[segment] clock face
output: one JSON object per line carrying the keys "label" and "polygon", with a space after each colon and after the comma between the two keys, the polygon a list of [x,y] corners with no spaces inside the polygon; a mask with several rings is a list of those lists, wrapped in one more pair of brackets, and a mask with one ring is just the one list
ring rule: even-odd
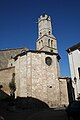
{"label": "clock face", "polygon": [[45,60],[45,62],[49,67],[52,63],[52,59],[50,57],[46,57]]}

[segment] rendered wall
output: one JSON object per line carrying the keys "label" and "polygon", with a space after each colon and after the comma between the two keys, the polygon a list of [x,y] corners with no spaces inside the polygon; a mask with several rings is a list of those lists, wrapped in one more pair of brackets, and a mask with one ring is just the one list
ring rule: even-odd
{"label": "rendered wall", "polygon": [[[70,69],[71,73],[72,82],[75,92],[75,98],[77,98],[80,93],[80,81],[79,76],[78,69],[80,66],[80,52],[77,48],[77,50],[73,51],[72,52],[68,54],[69,58]],[[76,76],[76,84],[74,80],[74,79]]]}

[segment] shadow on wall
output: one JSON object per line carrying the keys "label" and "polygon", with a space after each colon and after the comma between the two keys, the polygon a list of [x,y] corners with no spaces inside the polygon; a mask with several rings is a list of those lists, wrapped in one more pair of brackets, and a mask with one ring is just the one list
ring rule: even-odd
{"label": "shadow on wall", "polygon": [[[10,90],[10,96],[6,93],[5,94],[4,89],[5,87],[2,85],[0,85],[0,100],[6,99],[10,97],[11,98],[14,99],[15,99],[15,93],[16,89],[15,78],[15,73],[12,73],[12,77],[11,81],[10,81],[8,86]],[[6,86],[7,86],[7,85],[6,84]],[[7,89],[6,90],[7,92]]]}
{"label": "shadow on wall", "polygon": [[9,83],[10,93],[10,95],[14,100],[15,96],[16,87],[15,80],[15,73],[13,73],[12,76],[12,78],[10,82]]}
{"label": "shadow on wall", "polygon": [[38,99],[31,97],[17,97],[14,102],[14,103],[16,107],[16,108],[27,109],[40,109],[49,108],[49,106],[44,102]]}
{"label": "shadow on wall", "polygon": [[70,77],[67,82],[68,94],[69,103],[73,102],[75,99],[74,89],[72,85],[72,81]]}

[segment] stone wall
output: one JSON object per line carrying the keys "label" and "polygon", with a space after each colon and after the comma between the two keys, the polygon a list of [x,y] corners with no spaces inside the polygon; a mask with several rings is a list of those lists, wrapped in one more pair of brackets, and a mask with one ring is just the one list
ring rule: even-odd
{"label": "stone wall", "polygon": [[[17,87],[16,92],[16,96],[26,97],[28,96],[36,98],[41,100],[47,103],[48,103],[49,106],[55,106],[59,105],[60,101],[59,96],[60,98],[59,89],[59,83],[58,76],[59,74],[57,68],[58,70],[57,61],[56,55],[52,55],[51,53],[51,55],[44,52],[38,53],[40,52],[26,52],[28,53],[22,56],[18,56],[18,58],[15,62],[15,66],[16,80],[17,84],[16,82]],[[48,57],[52,58],[52,63],[49,67],[45,62],[45,58]]]}
{"label": "stone wall", "polygon": [[59,80],[60,90],[60,105],[62,106],[66,105],[67,106],[69,104],[68,95],[67,80],[67,78],[66,77],[62,77],[61,79],[61,76]]}
{"label": "stone wall", "polygon": [[[58,79],[59,77],[59,64],[57,60],[56,55],[51,54],[43,52],[41,52],[35,51],[37,52],[31,51],[33,52],[30,51],[26,52],[25,53],[25,54],[17,56],[17,59],[15,59],[15,67],[11,67],[0,70],[0,85],[4,86],[3,87],[2,89],[5,93],[10,94],[9,83],[12,79],[13,72],[14,73],[15,73],[16,91],[16,97],[18,96],[23,97],[27,97],[27,96],[39,99],[39,100],[43,101],[49,105],[51,107],[61,106],[69,104],[68,103],[68,96],[67,87],[66,78],[62,78]],[[50,57],[52,60],[52,64],[50,66],[46,64],[45,59],[46,57]]]}
{"label": "stone wall", "polygon": [[4,86],[3,87],[2,89],[5,93],[10,94],[9,83],[10,81],[11,83],[13,73],[15,72],[15,68],[13,67],[9,67],[11,68],[7,68],[0,70],[0,85]]}
{"label": "stone wall", "polygon": [[[36,97],[47,103],[48,103],[49,106],[57,106],[59,103],[59,84],[58,77],[58,73],[56,72],[58,72],[57,68],[58,70],[56,55],[54,55],[46,54],[42,52],[43,53],[30,53],[32,54],[31,58],[32,56],[32,96],[35,97]],[[46,57],[50,57],[52,59],[52,63],[49,67],[45,62],[45,59]]]}
{"label": "stone wall", "polygon": [[[29,50],[27,48],[14,48],[14,49],[5,49],[5,50],[0,50],[0,69],[4,69],[4,68],[7,68],[9,66],[10,67],[10,66],[13,66],[13,60],[12,60],[13,57],[22,52],[23,50]],[[11,62],[12,62],[12,65]],[[10,62],[10,63],[9,63]],[[8,65],[9,64],[9,65]]]}
{"label": "stone wall", "polygon": [[[66,78],[62,78],[58,79],[59,77],[59,64],[57,60],[56,55],[51,54],[43,52],[34,52],[28,51],[23,55],[19,55],[15,61],[15,67],[11,67],[0,70],[0,85],[4,86],[3,87],[2,89],[5,93],[10,94],[9,83],[12,79],[13,72],[14,73],[15,73],[16,91],[16,97],[18,96],[23,97],[27,97],[27,96],[39,99],[40,100],[45,102],[46,103],[51,107],[61,106],[69,104],[68,103],[68,96],[67,87]],[[46,64],[45,59],[46,57],[50,57],[52,60],[52,64],[49,66]]]}

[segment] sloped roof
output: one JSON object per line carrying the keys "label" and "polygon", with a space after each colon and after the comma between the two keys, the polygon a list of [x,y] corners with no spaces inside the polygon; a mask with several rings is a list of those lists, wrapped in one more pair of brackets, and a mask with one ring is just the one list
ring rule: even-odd
{"label": "sloped roof", "polygon": [[0,69],[3,69],[7,67],[8,63],[9,60],[14,57],[18,54],[19,54],[24,51],[25,51],[29,50],[26,48],[9,48],[11,49],[6,49],[0,50]]}
{"label": "sloped roof", "polygon": [[50,52],[46,51],[34,50],[28,50],[23,52],[19,54],[18,54],[14,57],[15,61],[18,57],[18,56],[22,56],[28,53],[28,52],[37,53],[43,53],[51,55],[56,55],[59,60],[61,59],[61,58],[58,53]]}
{"label": "sloped roof", "polygon": [[80,42],[78,43],[75,45],[74,45],[66,50],[69,54],[70,51],[73,51],[77,49],[80,49]]}

